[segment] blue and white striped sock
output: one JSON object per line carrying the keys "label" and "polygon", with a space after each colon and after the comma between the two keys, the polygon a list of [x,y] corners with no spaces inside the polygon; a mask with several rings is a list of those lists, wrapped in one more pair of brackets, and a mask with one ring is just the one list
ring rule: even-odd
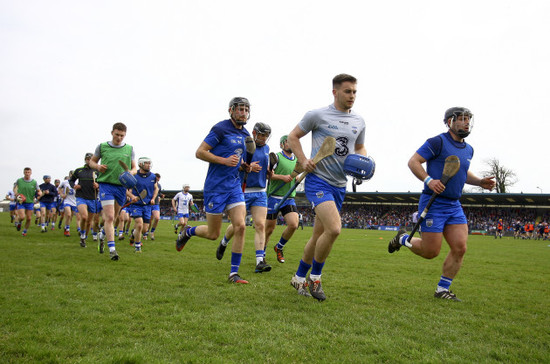
{"label": "blue and white striped sock", "polygon": [[449,278],[442,275],[436,289],[436,292],[444,291],[448,291],[453,280],[452,278]]}
{"label": "blue and white striped sock", "polygon": [[288,241],[289,240],[285,240],[281,235],[281,237],[277,245],[276,245],[278,249],[283,249],[285,245]]}
{"label": "blue and white striped sock", "polygon": [[236,253],[232,252],[231,261],[231,265],[230,276],[233,274],[238,273],[242,257],[242,253]]}
{"label": "blue and white striped sock", "polygon": [[256,264],[258,264],[263,261],[263,260],[265,256],[265,251],[263,250],[256,250]]}

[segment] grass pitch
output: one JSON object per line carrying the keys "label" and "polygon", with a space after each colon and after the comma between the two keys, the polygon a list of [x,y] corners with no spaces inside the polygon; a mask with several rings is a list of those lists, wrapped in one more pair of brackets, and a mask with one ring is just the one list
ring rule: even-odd
{"label": "grass pitch", "polygon": [[[161,221],[154,241],[145,241],[142,255],[134,254],[126,239],[116,243],[121,261],[111,262],[107,254],[100,255],[94,245],[81,249],[75,232],[67,239],[59,229],[43,234],[33,225],[27,237],[22,237],[9,222],[9,215],[3,212],[0,216],[0,362],[102,363],[227,362],[301,362],[338,363],[381,362],[550,362],[550,332],[549,307],[550,249],[548,241],[516,240],[471,235],[463,268],[450,288],[464,301],[460,303],[434,299],[433,294],[447,250],[445,243],[440,256],[432,260],[421,259],[404,248],[392,255],[387,253],[387,243],[394,233],[362,230],[343,230],[323,270],[323,286],[328,297],[323,303],[298,295],[289,283],[297,267],[303,247],[311,233],[311,228],[299,229],[285,248],[286,264],[277,263],[271,240],[266,259],[273,267],[271,272],[254,274],[253,228],[249,228],[240,273],[251,284],[237,285],[227,283],[230,256],[229,249],[221,262],[214,257],[218,242],[193,237],[182,252],[176,252],[173,229],[168,221]],[[277,227],[272,239],[279,239],[283,227]]]}

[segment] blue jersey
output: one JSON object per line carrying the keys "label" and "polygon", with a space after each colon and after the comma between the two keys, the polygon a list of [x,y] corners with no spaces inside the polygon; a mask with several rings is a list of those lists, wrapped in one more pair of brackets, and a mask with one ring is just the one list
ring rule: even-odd
{"label": "blue jersey", "polygon": [[[245,138],[250,135],[245,128],[237,129],[229,118],[214,125],[204,140],[212,148],[210,152],[215,155],[221,157],[226,158],[236,154],[241,158],[246,149],[245,142]],[[207,174],[204,186],[204,192],[225,193],[236,188],[240,188],[241,182],[239,175],[239,169],[241,162],[239,162],[236,166],[232,167],[216,163],[210,163]]]}
{"label": "blue jersey", "polygon": [[[467,178],[467,174],[473,154],[473,148],[465,142],[458,142],[453,139],[451,135],[447,132],[427,140],[416,152],[427,160],[427,172],[433,179],[441,179],[446,156],[455,155],[460,159],[460,168],[456,175],[450,179],[446,186],[445,191],[439,196],[457,200],[461,197],[463,188]],[[422,193],[430,195],[434,192],[425,185]]]}
{"label": "blue jersey", "polygon": [[[155,188],[156,178],[155,174],[148,172],[144,174],[138,172],[135,176],[137,181],[137,183],[132,194],[136,194],[136,190],[139,192],[146,190],[148,195],[143,199],[144,204],[149,204],[153,196]],[[135,204],[140,205],[144,205],[139,199]]]}
{"label": "blue jersey", "polygon": [[[247,188],[259,188],[266,189],[267,172],[269,163],[269,156],[270,150],[268,144],[260,147],[256,146],[256,150],[253,156],[252,162],[256,162],[263,168],[258,172],[252,172],[248,174],[247,181]],[[244,176],[245,172],[241,170],[240,175],[241,179],[244,183]]]}

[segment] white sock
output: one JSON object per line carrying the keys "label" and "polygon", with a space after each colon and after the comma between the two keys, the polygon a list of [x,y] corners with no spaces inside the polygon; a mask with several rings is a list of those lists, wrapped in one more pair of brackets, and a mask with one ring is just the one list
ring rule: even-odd
{"label": "white sock", "polygon": [[315,282],[316,281],[320,281],[321,275],[314,275],[310,274],[310,279]]}

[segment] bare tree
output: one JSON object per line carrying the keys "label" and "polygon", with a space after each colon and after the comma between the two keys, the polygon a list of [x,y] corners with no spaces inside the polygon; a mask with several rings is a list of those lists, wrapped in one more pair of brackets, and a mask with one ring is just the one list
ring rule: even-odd
{"label": "bare tree", "polygon": [[513,186],[518,180],[514,171],[503,166],[497,158],[492,158],[484,161],[486,165],[487,165],[489,169],[481,172],[482,177],[487,177],[494,176],[496,184],[495,189],[497,193],[507,193],[508,187]]}

